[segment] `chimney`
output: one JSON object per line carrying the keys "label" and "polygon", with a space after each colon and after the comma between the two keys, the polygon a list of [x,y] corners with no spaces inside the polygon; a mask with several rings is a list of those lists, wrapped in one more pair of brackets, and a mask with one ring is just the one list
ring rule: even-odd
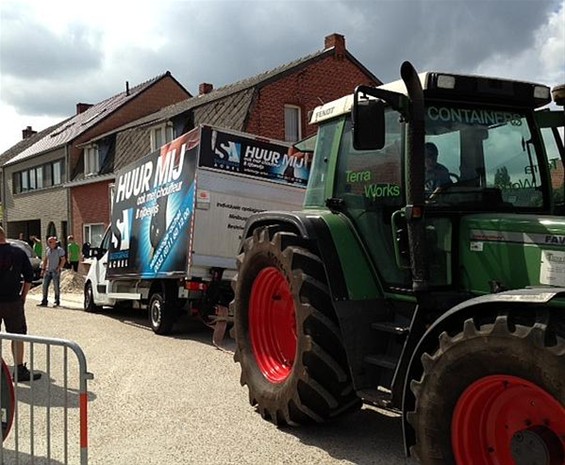
{"label": "chimney", "polygon": [[22,131],[22,139],[27,139],[29,138],[35,134],[37,134],[37,131],[32,130],[32,126],[28,126],[23,130]]}
{"label": "chimney", "polygon": [[336,49],[335,50],[335,56],[340,59],[344,57],[345,51],[345,40],[344,36],[340,34],[335,33],[325,37],[325,50],[332,48]]}
{"label": "chimney", "polygon": [[77,115],[82,113],[89,109],[89,108],[93,106],[92,104],[82,103],[77,103],[76,106],[76,113]]}
{"label": "chimney", "polygon": [[207,83],[201,83],[199,86],[199,95],[204,95],[210,93],[213,89],[213,84]]}

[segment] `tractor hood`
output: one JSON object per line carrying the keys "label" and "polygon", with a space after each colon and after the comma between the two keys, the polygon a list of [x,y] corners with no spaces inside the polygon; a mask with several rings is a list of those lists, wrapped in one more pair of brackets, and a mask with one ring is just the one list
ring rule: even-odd
{"label": "tractor hood", "polygon": [[499,214],[482,214],[463,217],[461,222],[459,255],[461,258],[460,279],[464,288],[480,294],[501,290],[543,285],[565,286],[565,218],[550,216]]}

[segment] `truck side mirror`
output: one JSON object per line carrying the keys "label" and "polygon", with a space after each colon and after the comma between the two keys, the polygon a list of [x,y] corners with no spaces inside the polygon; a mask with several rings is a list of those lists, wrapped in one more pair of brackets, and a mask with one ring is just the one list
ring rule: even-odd
{"label": "truck side mirror", "polygon": [[101,247],[98,247],[96,250],[96,258],[99,260],[101,260],[104,255],[105,255],[106,251],[107,250]]}
{"label": "truck side mirror", "polygon": [[357,150],[374,150],[383,149],[385,142],[385,102],[377,99],[369,99],[357,92],[355,92],[352,114],[353,122],[353,147]]}
{"label": "truck side mirror", "polygon": [[83,243],[81,252],[84,258],[90,258],[92,257],[91,252],[91,246],[90,242],[86,241],[88,242]]}

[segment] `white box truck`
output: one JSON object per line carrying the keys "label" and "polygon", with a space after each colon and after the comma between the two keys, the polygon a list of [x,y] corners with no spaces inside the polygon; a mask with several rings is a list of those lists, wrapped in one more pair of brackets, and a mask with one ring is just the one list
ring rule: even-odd
{"label": "white box truck", "polygon": [[99,247],[90,250],[91,265],[85,281],[84,308],[88,311],[95,311],[107,306],[129,305],[148,310],[152,329],[159,334],[169,334],[176,319],[185,311],[206,322],[212,321],[219,307],[225,311],[232,298],[231,280],[236,270],[236,256],[245,222],[251,214],[266,210],[296,210],[302,207],[309,170],[308,154],[294,151],[290,145],[242,133],[206,126],[200,126],[117,172],[112,198],[111,222]]}

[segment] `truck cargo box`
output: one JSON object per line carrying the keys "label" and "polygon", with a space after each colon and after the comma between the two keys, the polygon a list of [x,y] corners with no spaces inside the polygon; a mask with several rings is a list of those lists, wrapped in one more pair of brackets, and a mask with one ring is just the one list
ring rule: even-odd
{"label": "truck cargo box", "polygon": [[309,164],[304,153],[293,153],[289,145],[258,138],[250,135],[207,126],[200,126],[117,172],[113,195],[111,224],[112,238],[108,254],[107,279],[146,279],[206,276],[212,267],[234,270],[236,254],[246,219],[252,214],[264,210],[292,210],[301,208],[308,176]]}

